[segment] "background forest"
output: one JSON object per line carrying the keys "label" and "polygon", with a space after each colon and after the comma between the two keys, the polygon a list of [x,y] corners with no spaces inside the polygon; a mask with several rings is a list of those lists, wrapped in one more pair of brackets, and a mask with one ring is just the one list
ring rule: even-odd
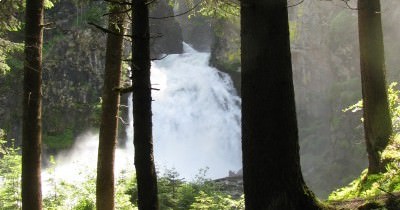
{"label": "background forest", "polygon": [[[361,107],[356,105],[361,98],[361,88],[357,20],[357,10],[352,9],[354,1],[326,0],[310,0],[299,3],[290,0],[288,9],[294,85],[299,132],[302,173],[307,184],[320,199],[337,199],[350,198],[361,176],[365,176],[368,161],[365,149]],[[94,209],[95,171],[81,169],[85,185],[77,186],[72,183],[56,181],[57,157],[70,153],[84,139],[83,134],[98,132],[100,124],[101,100],[105,61],[106,44],[106,33],[87,23],[92,23],[106,28],[108,5],[105,1],[73,0],[46,1],[45,22],[43,53],[43,171],[46,175],[49,189],[44,201],[46,209]],[[205,0],[198,6],[191,1],[179,0],[174,1],[158,0],[150,6],[150,17],[180,16],[166,19],[150,18],[150,30],[153,35],[162,35],[151,40],[151,58],[160,59],[166,54],[183,54],[188,45],[197,52],[209,53],[209,65],[230,76],[233,86],[237,90],[241,89],[240,32],[240,21],[238,5],[224,5]],[[0,209],[15,209],[20,206],[19,189],[20,147],[22,143],[22,81],[23,77],[24,5],[17,1],[0,0],[0,198]],[[178,176],[182,172],[171,167],[164,169],[158,164],[160,209],[243,209],[244,204],[240,176],[241,165],[233,164],[224,175],[207,174],[207,165],[199,167],[197,175],[190,177]],[[396,82],[400,81],[400,62],[398,58],[400,30],[397,26],[400,16],[400,7],[396,0],[383,0],[382,5],[382,16],[385,51],[387,84],[391,84],[389,94],[394,132],[398,133],[400,115],[399,94]],[[136,204],[137,191],[134,180],[133,166],[119,175],[117,190],[117,209],[133,209]],[[118,144],[121,149],[132,145],[129,123],[129,93],[121,97],[120,122],[118,134]],[[371,187],[368,195],[373,195],[400,190],[400,183]],[[394,138],[387,152],[388,156],[400,159],[398,138]],[[388,183],[398,180],[399,165],[394,164],[388,174],[384,175]],[[122,84],[130,84],[128,63],[124,61]],[[125,41],[123,56],[127,61],[131,54],[130,43]],[[236,149],[230,155],[235,159],[242,158]],[[332,192],[354,181],[349,188]],[[240,148],[240,138],[232,142]],[[225,176],[235,178],[212,181]],[[240,99],[235,98],[233,103],[240,104]],[[218,153],[218,150],[210,149],[209,153]],[[231,90],[236,94],[240,95],[240,91]]]}

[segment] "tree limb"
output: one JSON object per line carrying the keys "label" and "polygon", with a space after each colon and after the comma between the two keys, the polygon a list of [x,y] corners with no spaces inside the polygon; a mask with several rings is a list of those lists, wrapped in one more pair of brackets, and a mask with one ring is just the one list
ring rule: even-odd
{"label": "tree limb", "polygon": [[108,2],[113,4],[126,5],[132,5],[132,3],[127,1],[123,1],[111,0],[105,0],[103,1]]}
{"label": "tree limb", "polygon": [[163,57],[159,58],[154,58],[150,60],[153,61],[162,60],[168,56],[170,55],[168,54],[164,55]]}
{"label": "tree limb", "polygon": [[[116,91],[120,93],[121,94],[123,94],[133,92],[134,88],[134,86],[130,86],[128,87],[119,87],[113,88],[113,91]],[[151,90],[155,90],[159,91],[161,89],[157,88],[150,88]]]}
{"label": "tree limb", "polygon": [[289,5],[287,6],[288,8],[297,6],[303,3],[305,1],[303,0],[300,1],[292,5]]}
{"label": "tree limb", "polygon": [[130,38],[133,36],[124,34],[117,33],[108,29],[104,28],[103,27],[92,22],[88,22],[88,24],[93,26],[102,31],[105,33],[111,34],[119,36],[130,37]]}
{"label": "tree limb", "polygon": [[117,14],[121,14],[126,13],[132,11],[132,9],[130,8],[123,11],[117,12],[112,12],[103,14],[103,16],[105,16]]}
{"label": "tree limb", "polygon": [[343,0],[341,1],[345,2],[346,5],[348,9],[355,10],[359,10],[359,8],[353,7],[350,6],[349,1],[351,0]]}
{"label": "tree limb", "polygon": [[121,94],[123,94],[133,92],[133,86],[128,86],[130,87],[117,87],[113,88],[113,91],[116,91],[120,93]]}
{"label": "tree limb", "polygon": [[158,0],[152,0],[150,1],[145,3],[145,5],[149,5],[155,2],[156,1]]}
{"label": "tree limb", "polygon": [[149,19],[153,19],[158,20],[172,18],[181,16],[185,15],[189,13],[198,7],[204,0],[200,0],[198,3],[188,10],[184,12],[180,13],[176,15],[167,16],[161,17],[151,17],[150,15]]}

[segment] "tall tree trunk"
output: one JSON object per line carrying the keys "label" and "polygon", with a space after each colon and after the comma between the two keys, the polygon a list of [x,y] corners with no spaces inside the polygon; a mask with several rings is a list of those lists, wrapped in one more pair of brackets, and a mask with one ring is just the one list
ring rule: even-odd
{"label": "tall tree trunk", "polygon": [[149,30],[148,7],[145,0],[134,0],[132,3],[133,18],[132,29],[133,38],[132,51],[132,61],[133,101],[134,135],[135,159],[136,174],[138,189],[138,207],[142,210],[153,210],[158,209],[157,186],[157,180],[154,162],[153,151],[152,126],[152,118],[151,105],[152,101],[151,94],[150,71],[150,52],[149,41],[150,37]]}
{"label": "tall tree trunk", "polygon": [[290,210],[306,210],[320,209],[314,195],[307,187],[303,179],[300,164],[297,123],[295,107],[291,62],[287,7],[287,0],[242,0],[241,2],[242,90],[242,139],[244,188],[246,209],[252,210],[256,209],[271,210],[281,209]]}
{"label": "tall tree trunk", "polygon": [[42,209],[41,178],[41,145],[42,141],[41,126],[42,84],[42,53],[43,31],[43,0],[27,0],[26,5],[25,30],[25,50],[24,73],[24,77],[23,114],[22,155],[22,209],[31,210],[35,210]]}
{"label": "tall tree trunk", "polygon": [[104,84],[102,98],[102,112],[99,139],[98,158],[96,188],[96,206],[98,210],[114,210],[114,196],[115,192],[114,181],[114,167],[115,151],[117,142],[118,120],[118,113],[119,109],[120,95],[114,88],[119,87],[120,83],[122,61],[123,35],[125,31],[124,24],[125,15],[123,12],[125,7],[117,4],[111,4],[109,11],[110,13],[109,18],[108,29],[116,34],[108,33],[107,37],[106,56],[104,80]]}
{"label": "tall tree trunk", "polygon": [[387,145],[392,132],[392,124],[389,109],[385,76],[385,68],[384,51],[380,1],[378,0],[358,0],[358,20],[359,32],[360,58],[362,89],[363,107],[364,127],[365,137],[369,163],[368,174],[375,174],[381,172],[384,168],[381,162],[380,153]]}

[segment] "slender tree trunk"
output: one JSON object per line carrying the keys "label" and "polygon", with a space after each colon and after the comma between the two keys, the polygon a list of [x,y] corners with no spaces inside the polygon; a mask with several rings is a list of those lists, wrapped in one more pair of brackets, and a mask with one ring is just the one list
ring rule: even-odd
{"label": "slender tree trunk", "polygon": [[42,53],[43,31],[43,0],[27,0],[26,4],[25,45],[24,77],[23,114],[22,155],[22,210],[37,210],[42,209],[41,178],[41,145],[42,141],[41,126],[42,84]]}
{"label": "slender tree trunk", "polygon": [[358,16],[361,72],[363,104],[364,129],[369,162],[368,173],[373,174],[381,172],[384,168],[381,162],[380,153],[387,145],[392,132],[392,126],[389,109],[385,76],[385,64],[382,25],[381,20],[380,0],[358,0]]}
{"label": "slender tree trunk", "polygon": [[136,173],[138,189],[138,206],[140,210],[154,210],[158,209],[157,186],[157,180],[154,162],[153,151],[152,126],[152,118],[151,105],[152,101],[151,94],[150,71],[150,52],[149,41],[150,37],[149,30],[148,7],[145,0],[134,0],[132,3],[133,15],[132,32],[133,36],[132,55],[132,63],[133,99],[134,134],[135,160]]}
{"label": "slender tree trunk", "polygon": [[96,206],[98,210],[114,210],[114,196],[115,192],[114,177],[114,167],[115,151],[117,142],[118,120],[118,116],[120,97],[119,92],[115,91],[114,88],[119,87],[120,83],[122,61],[123,35],[125,31],[124,24],[125,14],[123,12],[125,7],[116,4],[110,6],[109,13],[110,11],[108,29],[116,34],[109,33],[107,36],[107,44],[103,92],[102,97],[102,111],[99,140],[97,174],[96,189]]}
{"label": "slender tree trunk", "polygon": [[288,22],[287,5],[287,0],[242,0],[241,4],[242,88],[242,139],[244,188],[246,209],[253,210],[259,209],[266,210],[275,210],[279,209],[292,210],[309,210],[320,209],[314,195],[307,187],[303,179],[300,164],[297,123],[295,107],[291,62]]}

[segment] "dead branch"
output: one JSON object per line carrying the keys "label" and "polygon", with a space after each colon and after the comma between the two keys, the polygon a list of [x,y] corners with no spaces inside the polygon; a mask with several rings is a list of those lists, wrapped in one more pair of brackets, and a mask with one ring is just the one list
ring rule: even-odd
{"label": "dead branch", "polygon": [[108,29],[104,28],[103,27],[92,22],[88,22],[89,25],[91,25],[104,32],[104,33],[111,34],[118,36],[130,37],[130,38],[133,36],[124,34],[117,33]]}
{"label": "dead branch", "polygon": [[305,1],[303,0],[300,1],[292,5],[289,5],[287,6],[288,8],[297,6],[303,3]]}
{"label": "dead branch", "polygon": [[170,55],[168,54],[164,55],[164,56],[160,58],[155,58],[150,60],[153,61],[162,60],[168,56]]}
{"label": "dead branch", "polygon": [[123,1],[111,0],[103,0],[106,2],[113,3],[111,4],[126,5],[132,5],[132,3],[127,1]]}
{"label": "dead branch", "polygon": [[200,0],[198,3],[188,10],[184,12],[174,15],[161,17],[149,17],[149,19],[153,19],[158,20],[172,18],[182,16],[187,14],[196,9],[204,0]]}

